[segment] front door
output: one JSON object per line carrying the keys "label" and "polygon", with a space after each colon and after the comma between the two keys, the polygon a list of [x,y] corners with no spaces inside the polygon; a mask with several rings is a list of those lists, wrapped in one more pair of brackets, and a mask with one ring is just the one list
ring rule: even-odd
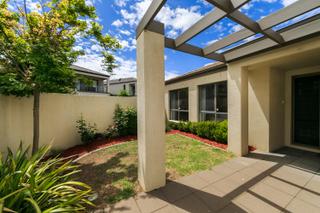
{"label": "front door", "polygon": [[306,145],[316,147],[320,147],[319,137],[320,131],[319,132],[320,124],[320,75],[314,75],[316,76],[311,76],[297,77],[293,79],[293,91],[293,106],[293,118],[293,143],[298,144]]}

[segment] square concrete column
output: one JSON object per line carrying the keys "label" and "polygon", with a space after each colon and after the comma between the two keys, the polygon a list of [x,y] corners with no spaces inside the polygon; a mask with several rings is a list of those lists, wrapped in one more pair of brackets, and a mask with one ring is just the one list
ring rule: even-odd
{"label": "square concrete column", "polygon": [[146,191],[150,191],[161,187],[165,185],[166,178],[165,177],[165,114],[164,95],[165,91],[164,78],[164,44],[163,25],[161,25],[163,34],[145,30],[141,33],[137,39],[137,92],[138,128],[138,179],[142,187]]}
{"label": "square concrete column", "polygon": [[228,149],[236,154],[240,156],[246,155],[248,152],[248,71],[239,66],[235,65],[229,66],[228,71]]}

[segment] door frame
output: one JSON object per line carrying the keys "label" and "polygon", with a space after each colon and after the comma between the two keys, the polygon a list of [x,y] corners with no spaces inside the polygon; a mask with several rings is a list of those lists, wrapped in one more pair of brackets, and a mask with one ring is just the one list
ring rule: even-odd
{"label": "door frame", "polygon": [[293,94],[292,78],[295,77],[299,77],[305,75],[317,75],[320,71],[320,65],[316,65],[318,66],[311,66],[298,69],[294,69],[285,71],[285,75],[284,84],[285,88],[284,89],[285,94],[283,102],[284,104],[284,119],[284,145],[286,146],[295,148],[308,151],[320,153],[320,148],[306,146],[299,144],[297,144],[293,143],[293,111],[293,106],[292,102]]}
{"label": "door frame", "polygon": [[[291,144],[299,146],[308,147],[316,149],[320,149],[320,140],[318,146],[319,147],[298,143],[295,142],[295,136],[294,132],[295,128],[295,97],[295,80],[299,78],[310,77],[316,76],[320,76],[320,72],[318,71],[315,72],[292,76],[291,81],[291,96],[292,94],[291,103],[291,110],[292,108],[291,115],[291,119],[292,117],[291,123],[292,127],[291,125],[292,132],[291,130]],[[320,130],[319,129],[319,134],[320,134]],[[319,136],[319,141],[320,139],[320,135]],[[320,123],[320,119],[319,117],[319,121]]]}

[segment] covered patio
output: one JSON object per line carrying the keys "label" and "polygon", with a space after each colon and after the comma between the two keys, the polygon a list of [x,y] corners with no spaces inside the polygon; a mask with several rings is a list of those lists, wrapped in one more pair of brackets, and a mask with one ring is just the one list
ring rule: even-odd
{"label": "covered patio", "polygon": [[[320,7],[320,2],[316,0],[300,0],[274,13],[259,20],[255,21],[239,10],[249,0],[206,0],[213,5],[214,9],[175,39],[169,38],[164,35],[164,24],[153,20],[166,2],[165,0],[153,0],[138,26],[136,31],[137,49],[138,95],[137,94],[139,163],[138,172],[139,182],[144,190],[148,192],[165,186],[166,182],[165,176],[164,151],[165,124],[164,81],[164,47],[221,62],[227,64],[228,114],[228,149],[239,156],[246,156],[248,152],[248,145],[254,144],[260,151],[271,152],[285,146],[294,147],[291,125],[292,121],[291,113],[293,109],[291,91],[291,79],[294,73],[306,73],[319,72],[320,42],[319,38],[320,24],[319,13],[308,14],[305,18],[294,19]],[[243,188],[242,183],[234,184],[227,182],[223,188],[231,189],[217,196],[219,203],[227,197],[230,204],[229,208],[239,208],[234,203],[234,199],[244,192],[242,203],[253,195],[247,191],[271,174],[279,172],[285,174],[291,169],[290,163],[297,163],[303,160],[290,155],[284,157],[272,156],[270,160],[259,160],[269,158],[269,155],[257,155],[259,159],[245,158],[239,158],[234,162],[221,166],[215,169],[228,170],[228,165],[235,165],[247,164],[243,170],[253,172],[247,175],[253,180],[248,181],[243,177],[248,186]],[[239,24],[244,28],[202,48],[189,44],[188,41],[219,21],[223,18],[227,18]],[[191,191],[202,189],[197,192],[206,196],[204,187],[212,183],[206,182],[199,184],[204,180],[193,177],[195,181],[190,181],[191,184],[199,183],[198,189],[187,185]],[[301,185],[305,186],[319,168],[316,158],[312,158],[317,166],[311,171],[304,171],[299,180],[304,180],[302,176],[307,176],[308,180]],[[239,166],[225,175],[217,187],[229,178],[233,179],[233,175],[242,176]],[[180,201],[186,205],[196,205],[191,195],[188,200]],[[280,211],[291,206],[272,204]],[[294,169],[293,173],[298,175],[304,168]],[[302,146],[296,146],[300,149],[319,151]],[[180,193],[176,188],[171,194]],[[170,183],[167,187],[173,186],[178,184]],[[296,205],[298,201],[294,201],[291,205]],[[229,193],[236,195],[229,198]],[[263,199],[268,203],[272,202],[267,199]],[[215,172],[220,176],[224,173]],[[308,156],[315,156],[311,152]],[[258,167],[257,171],[252,167]],[[179,188],[185,188],[179,184]]]}
{"label": "covered patio", "polygon": [[133,198],[123,201],[112,206],[105,210],[105,212],[122,212],[139,213],[160,212],[167,213],[190,212],[202,213],[215,212],[310,212],[320,212],[320,155],[290,148],[284,148],[272,154],[257,152],[253,152],[245,157],[239,157],[215,167],[211,170],[199,172],[191,176],[187,176],[177,181],[168,183],[165,187],[153,191],[149,193],[142,193]]}

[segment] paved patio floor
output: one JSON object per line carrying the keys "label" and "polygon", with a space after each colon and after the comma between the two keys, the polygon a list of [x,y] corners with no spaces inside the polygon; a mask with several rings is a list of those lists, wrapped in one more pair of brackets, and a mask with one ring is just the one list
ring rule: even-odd
{"label": "paved patio floor", "polygon": [[320,155],[313,153],[286,148],[284,148],[273,154],[267,154],[256,152],[251,153],[246,157],[240,157],[233,159],[215,167],[209,171],[203,171],[193,175],[184,177],[174,182],[167,183],[166,187],[156,190],[150,193],[142,193],[133,198],[118,203],[113,206],[98,212],[147,213],[151,212],[162,213],[167,213],[188,212],[197,213],[220,212],[266,212],[270,213],[275,212],[301,212],[306,213],[320,212]]}

